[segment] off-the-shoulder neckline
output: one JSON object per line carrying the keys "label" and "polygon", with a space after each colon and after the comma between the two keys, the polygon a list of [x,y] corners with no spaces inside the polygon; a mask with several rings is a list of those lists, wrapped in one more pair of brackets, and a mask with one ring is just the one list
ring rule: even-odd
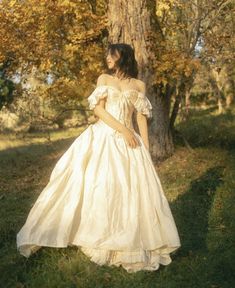
{"label": "off-the-shoulder neckline", "polygon": [[122,93],[122,94],[130,91],[134,91],[138,93],[138,94],[145,95],[143,93],[135,89],[129,89],[122,91],[115,87],[110,85],[100,85],[96,87],[96,89],[100,87],[107,87],[117,91],[120,93]]}

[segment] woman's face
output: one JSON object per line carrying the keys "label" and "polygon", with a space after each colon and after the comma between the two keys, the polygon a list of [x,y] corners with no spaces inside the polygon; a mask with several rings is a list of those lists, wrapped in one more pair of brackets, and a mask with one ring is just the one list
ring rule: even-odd
{"label": "woman's face", "polygon": [[117,51],[115,51],[115,55],[111,55],[109,50],[108,53],[106,57],[106,60],[108,68],[111,69],[115,67],[115,63],[120,57],[120,56]]}

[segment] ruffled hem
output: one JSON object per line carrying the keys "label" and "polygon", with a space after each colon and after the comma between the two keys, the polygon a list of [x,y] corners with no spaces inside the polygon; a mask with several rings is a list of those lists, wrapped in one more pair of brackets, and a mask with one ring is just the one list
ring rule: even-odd
{"label": "ruffled hem", "polygon": [[158,270],[160,266],[160,264],[165,266],[170,264],[172,261],[170,254],[176,250],[180,247],[180,245],[173,247],[160,247],[153,250],[149,250],[139,249],[131,251],[125,250],[112,250],[108,248],[104,249],[84,246],[85,244],[68,243],[68,245],[50,245],[45,243],[41,244],[37,243],[38,244],[21,244],[17,249],[22,256],[28,258],[42,247],[65,248],[69,246],[77,247],[93,262],[100,266],[105,265],[111,266],[113,265],[118,267],[122,266],[128,273],[134,273],[143,270],[151,271]]}
{"label": "ruffled hem", "polygon": [[118,267],[121,266],[129,273],[134,273],[138,271],[143,270],[153,271],[159,269],[160,264],[164,265],[169,265],[172,261],[171,257],[170,257],[169,253],[178,248],[167,249],[167,248],[163,249],[159,248],[154,250],[145,250],[141,249],[133,251],[109,250],[92,248],[88,247],[81,246],[81,250],[84,254],[90,258],[90,260],[94,262],[99,265],[109,265],[109,266],[113,265]]}

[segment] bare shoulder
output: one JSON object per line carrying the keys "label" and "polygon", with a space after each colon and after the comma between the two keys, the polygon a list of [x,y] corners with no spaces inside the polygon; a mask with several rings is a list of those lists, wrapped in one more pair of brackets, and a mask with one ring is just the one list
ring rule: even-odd
{"label": "bare shoulder", "polygon": [[101,73],[99,77],[101,77],[108,78],[110,75],[106,73],[102,73],[102,75]]}
{"label": "bare shoulder", "polygon": [[107,83],[107,79],[109,75],[105,73],[103,73],[99,75],[97,79],[97,85],[105,85]]}
{"label": "bare shoulder", "polygon": [[143,81],[139,79],[135,79],[137,85],[139,85],[139,87],[143,87],[146,86],[146,83]]}
{"label": "bare shoulder", "polygon": [[143,93],[145,93],[146,89],[146,83],[143,81],[139,79],[135,79],[136,83],[137,86],[139,91]]}

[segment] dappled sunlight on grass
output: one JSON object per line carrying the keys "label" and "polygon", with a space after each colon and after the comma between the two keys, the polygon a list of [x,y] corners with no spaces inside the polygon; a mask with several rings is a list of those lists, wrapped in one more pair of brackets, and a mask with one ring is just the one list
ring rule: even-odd
{"label": "dappled sunlight on grass", "polygon": [[23,133],[18,135],[13,133],[0,135],[0,151],[3,150],[10,148],[15,148],[21,146],[28,146],[34,144],[38,144],[42,143],[53,142],[59,140],[77,136],[87,127],[80,127],[78,128],[73,128],[62,130],[58,130],[46,132],[41,132],[27,133],[29,134]]}
{"label": "dappled sunlight on grass", "polygon": [[77,247],[57,248],[43,247],[27,260],[16,251],[16,234],[22,226],[29,211],[39,194],[47,183],[51,172],[57,160],[69,147],[75,139],[85,128],[71,129],[64,131],[51,132],[49,142],[46,134],[34,134],[17,137],[10,136],[7,143],[6,135],[0,137],[1,148],[0,155],[1,194],[0,199],[0,255],[1,259],[0,270],[2,277],[0,287],[44,287],[53,288],[84,287],[89,288],[100,287],[125,288],[129,287],[148,288],[156,287],[167,288],[232,288],[234,283],[233,269],[234,257],[233,233],[235,227],[233,202],[234,204],[235,173],[234,124],[234,111],[221,115],[213,115],[213,108],[209,111],[194,111],[191,118],[186,122],[177,124],[177,128],[186,138],[194,150],[190,150],[184,146],[180,139],[176,139],[176,150],[174,155],[156,167],[161,182],[172,211],[179,233],[182,246],[177,252],[172,254],[172,263],[168,266],[161,266],[156,272],[140,271],[135,274],[128,274],[123,268],[96,265]]}

